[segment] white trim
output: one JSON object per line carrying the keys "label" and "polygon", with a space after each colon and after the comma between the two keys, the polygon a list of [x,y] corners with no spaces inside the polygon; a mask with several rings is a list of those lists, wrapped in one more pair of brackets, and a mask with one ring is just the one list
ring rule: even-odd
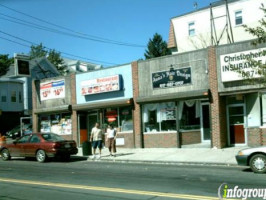
{"label": "white trim", "polygon": [[177,134],[177,131],[168,131],[170,132],[165,131],[163,132],[144,132],[143,134],[147,135],[158,134]]}

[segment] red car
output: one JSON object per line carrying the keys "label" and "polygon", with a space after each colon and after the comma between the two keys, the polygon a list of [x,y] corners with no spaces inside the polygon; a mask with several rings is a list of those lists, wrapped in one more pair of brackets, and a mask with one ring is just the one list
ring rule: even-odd
{"label": "red car", "polygon": [[66,159],[70,159],[70,155],[77,154],[78,150],[75,141],[69,141],[56,134],[52,133],[32,133],[32,134],[24,136],[10,144],[6,143],[1,146],[0,150],[2,158],[4,161],[8,160],[12,157],[36,157],[37,161],[41,162],[45,162],[47,158],[55,157],[57,156],[61,156]]}

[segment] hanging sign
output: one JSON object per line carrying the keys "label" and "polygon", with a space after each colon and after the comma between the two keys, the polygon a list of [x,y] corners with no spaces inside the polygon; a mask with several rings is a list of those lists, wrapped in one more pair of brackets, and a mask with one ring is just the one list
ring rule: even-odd
{"label": "hanging sign", "polygon": [[83,81],[81,83],[81,95],[88,95],[102,93],[109,92],[118,91],[121,89],[121,85],[120,76],[118,75],[113,75],[115,76],[111,76],[100,78]]}
{"label": "hanging sign", "polygon": [[152,85],[154,89],[159,88],[168,88],[172,87],[181,86],[188,84],[191,84],[191,68],[189,67],[186,68],[176,69],[171,68],[171,69],[167,71],[163,71],[154,73],[152,73]]}
{"label": "hanging sign", "polygon": [[41,101],[53,99],[65,98],[65,81],[63,80],[55,80],[57,81],[53,81],[45,82],[40,84],[40,91]]}

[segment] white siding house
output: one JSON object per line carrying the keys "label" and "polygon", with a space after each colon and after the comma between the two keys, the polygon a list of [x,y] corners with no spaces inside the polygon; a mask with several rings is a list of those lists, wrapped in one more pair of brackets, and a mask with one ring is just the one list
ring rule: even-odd
{"label": "white siding house", "polygon": [[[245,24],[251,27],[254,27],[258,25],[258,21],[264,17],[263,11],[260,8],[263,3],[266,4],[266,0],[227,0],[228,10],[227,8],[225,0],[222,0],[215,3],[210,4],[210,6],[179,16],[172,18],[170,22],[170,27],[168,47],[171,49],[173,54],[185,52],[205,48],[211,45],[215,45],[226,44],[232,42],[237,42],[254,39],[254,37],[245,31],[242,25]],[[217,39],[212,40],[212,36]]]}

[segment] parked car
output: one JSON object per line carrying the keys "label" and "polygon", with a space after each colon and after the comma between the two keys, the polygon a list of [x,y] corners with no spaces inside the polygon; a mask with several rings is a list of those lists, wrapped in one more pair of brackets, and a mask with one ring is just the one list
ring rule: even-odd
{"label": "parked car", "polygon": [[238,153],[236,156],[236,158],[238,165],[249,166],[250,166],[253,172],[258,173],[265,173],[266,171],[266,146],[261,146],[263,147],[250,148],[244,149],[238,152]]}
{"label": "parked car", "polygon": [[66,159],[69,159],[71,155],[77,154],[78,151],[77,146],[75,141],[71,140],[66,140],[60,136],[56,134],[52,133],[33,133],[28,135],[25,135],[9,144],[7,143],[2,145],[0,152],[3,160],[6,161],[14,157],[36,157],[38,162],[45,162],[47,158],[55,157],[60,156]]}
{"label": "parked car", "polygon": [[[6,137],[14,139],[21,137],[21,125],[19,125],[17,126],[6,133]],[[24,124],[23,128],[22,129],[24,135],[32,133],[32,124]]]}

